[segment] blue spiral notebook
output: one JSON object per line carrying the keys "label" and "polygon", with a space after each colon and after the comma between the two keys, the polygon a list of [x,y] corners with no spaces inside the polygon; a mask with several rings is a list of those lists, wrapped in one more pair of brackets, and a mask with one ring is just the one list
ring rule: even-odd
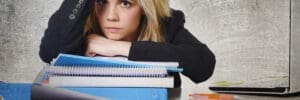
{"label": "blue spiral notebook", "polygon": [[98,66],[115,67],[148,67],[163,68],[167,68],[167,71],[170,72],[182,72],[183,70],[184,69],[177,67],[179,66],[178,62],[156,62],[138,61],[131,61],[126,59],[128,58],[116,57],[90,57],[74,55],[66,54],[58,54],[60,55],[56,58],[58,59],[54,59],[52,65],[57,66],[78,66],[82,67],[84,66],[88,66],[90,67],[95,66],[100,67]]}

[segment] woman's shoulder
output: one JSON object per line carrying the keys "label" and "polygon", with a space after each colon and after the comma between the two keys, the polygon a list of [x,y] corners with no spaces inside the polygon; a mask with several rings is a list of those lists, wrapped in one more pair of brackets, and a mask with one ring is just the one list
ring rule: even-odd
{"label": "woman's shoulder", "polygon": [[179,33],[177,32],[180,32],[180,30],[184,29],[185,17],[184,13],[182,11],[173,9],[172,8],[171,13],[173,15],[166,20],[165,21],[165,31],[166,41],[171,41],[173,40],[175,35]]}
{"label": "woman's shoulder", "polygon": [[176,25],[178,25],[183,26],[185,22],[185,16],[183,12],[181,10],[171,9],[171,17],[169,17],[166,21],[167,24]]}

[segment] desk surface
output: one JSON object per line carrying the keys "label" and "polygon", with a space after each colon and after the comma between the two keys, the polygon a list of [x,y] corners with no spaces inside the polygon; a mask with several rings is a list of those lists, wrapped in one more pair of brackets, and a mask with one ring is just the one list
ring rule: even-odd
{"label": "desk surface", "polygon": [[[207,81],[199,84],[195,84],[190,82],[183,81],[186,83],[183,83],[181,96],[180,98],[182,99],[175,99],[178,100],[186,100],[186,99],[190,93],[214,93],[214,92],[208,89],[208,88],[212,82],[210,80]],[[287,96],[278,96],[262,95],[249,95],[237,94],[233,94],[234,98],[234,100],[300,100],[300,93],[298,93],[293,95]],[[185,78],[184,76],[183,79]]]}
{"label": "desk surface", "polygon": [[[11,86],[6,85],[5,87],[0,85],[0,95],[3,94],[9,94],[6,92],[12,93],[16,93],[14,94],[9,95],[8,99],[5,100],[10,100],[10,98],[13,98],[17,100],[21,99],[24,100],[24,98],[28,98],[27,100],[31,99],[30,98],[31,84],[15,84],[13,85],[9,85]],[[296,94],[288,96],[266,96],[260,95],[262,96],[252,95],[246,95],[234,94],[234,100],[300,100],[300,93]],[[180,89],[169,89],[168,91],[169,93],[169,97],[167,97],[171,100],[180,100],[187,99],[187,97],[185,95],[184,90]],[[8,92],[7,89],[9,88],[10,88]]]}

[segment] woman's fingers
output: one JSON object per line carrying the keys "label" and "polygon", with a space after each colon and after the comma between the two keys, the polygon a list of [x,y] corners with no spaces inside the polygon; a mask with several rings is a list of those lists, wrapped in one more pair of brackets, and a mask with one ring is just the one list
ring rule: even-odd
{"label": "woman's fingers", "polygon": [[96,56],[96,53],[88,52],[87,52],[85,56],[92,57]]}
{"label": "woman's fingers", "polygon": [[86,51],[85,56],[92,57],[96,56],[96,53],[92,52],[91,52],[87,50],[87,53]]}

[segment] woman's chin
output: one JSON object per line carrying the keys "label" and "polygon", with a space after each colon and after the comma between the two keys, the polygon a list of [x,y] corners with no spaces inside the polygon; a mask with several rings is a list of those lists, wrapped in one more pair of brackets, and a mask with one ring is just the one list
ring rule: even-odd
{"label": "woman's chin", "polygon": [[112,34],[113,35],[106,35],[107,39],[117,41],[132,41],[131,38],[129,38],[125,36],[116,35]]}
{"label": "woman's chin", "polygon": [[120,41],[124,39],[120,37],[107,37],[107,39],[116,41]]}

